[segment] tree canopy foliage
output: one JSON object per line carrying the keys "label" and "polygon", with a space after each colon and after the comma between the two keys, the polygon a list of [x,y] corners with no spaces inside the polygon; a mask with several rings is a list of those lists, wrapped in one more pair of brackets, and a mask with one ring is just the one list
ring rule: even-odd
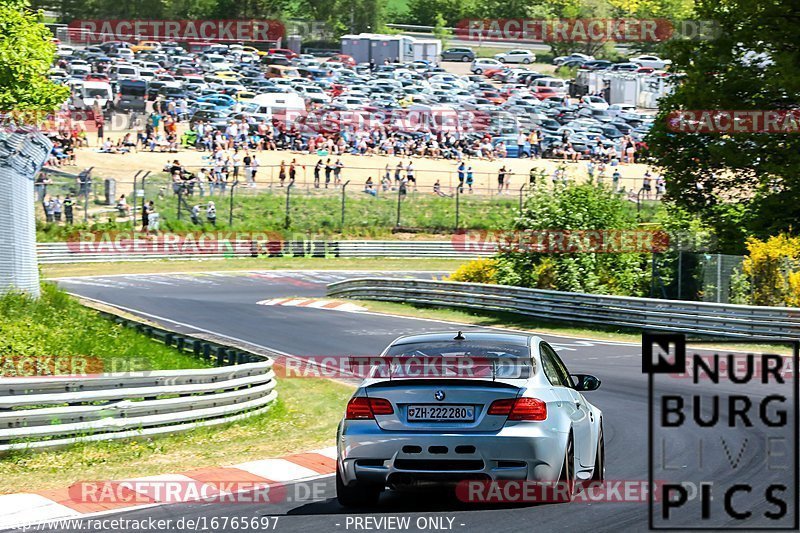
{"label": "tree canopy foliage", "polygon": [[68,97],[68,88],[53,84],[47,77],[55,52],[55,46],[51,41],[52,35],[46,27],[39,22],[39,15],[29,10],[26,2],[22,0],[3,0],[0,4],[0,108],[5,112],[23,110],[50,111],[58,107]]}
{"label": "tree canopy foliage", "polygon": [[673,61],[673,69],[685,74],[671,95],[661,101],[659,116],[648,140],[651,152],[667,179],[668,198],[675,204],[699,215],[716,230],[723,252],[742,253],[746,236],[764,237],[786,231],[796,233],[800,227],[800,136],[796,133],[745,133],[723,134],[674,132],[668,128],[668,115],[676,110],[797,110],[800,96],[800,45],[796,35],[800,17],[800,5],[796,2],[775,2],[768,0],[697,0],[697,18],[716,21],[720,29],[717,38],[704,41],[676,41],[668,45],[669,56]]}

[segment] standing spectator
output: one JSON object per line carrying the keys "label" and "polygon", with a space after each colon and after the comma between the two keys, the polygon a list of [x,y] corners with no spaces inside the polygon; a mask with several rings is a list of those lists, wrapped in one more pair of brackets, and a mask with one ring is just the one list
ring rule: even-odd
{"label": "standing spectator", "polygon": [[285,161],[282,160],[280,164],[279,171],[279,177],[280,187],[284,187],[284,182],[286,178],[286,170]]}
{"label": "standing spectator", "polygon": [[414,174],[414,170],[413,161],[409,160],[408,164],[406,167],[406,179],[409,184],[412,183],[414,184],[414,190],[416,190],[416,179]]}
{"label": "standing spectator", "polygon": [[467,167],[466,176],[466,182],[468,189],[470,193],[473,193],[473,185],[474,179],[473,170],[471,166],[471,165]]}
{"label": "standing spectator", "polygon": [[73,215],[73,210],[74,202],[70,194],[67,194],[64,200],[63,204],[65,219],[67,224],[72,225],[74,220]]}
{"label": "standing spectator", "polygon": [[62,201],[60,195],[57,195],[53,203],[53,214],[55,222],[60,222],[62,215]]}
{"label": "standing spectator", "polygon": [[43,202],[43,207],[45,214],[46,218],[46,222],[51,223],[54,221],[53,216],[53,200],[48,196]]}
{"label": "standing spectator", "polygon": [[498,174],[497,178],[498,188],[498,194],[502,194],[504,187],[506,175],[506,169],[504,165],[503,165],[499,171]]}
{"label": "standing spectator", "polygon": [[396,185],[399,185],[400,180],[401,182],[401,177],[403,169],[403,165],[402,161],[398,161],[398,162],[395,168],[394,175],[394,180]]}
{"label": "standing spectator", "polygon": [[289,182],[288,186],[291,187],[295,184],[296,178],[296,166],[297,164],[296,159],[293,159],[290,164],[289,169]]}
{"label": "standing spectator", "polygon": [[525,144],[528,137],[520,130],[517,141],[518,158],[523,158],[525,154]]}
{"label": "standing spectator", "polygon": [[255,152],[251,155],[250,170],[250,176],[252,187],[256,187],[256,178],[258,170],[260,163]]}
{"label": "standing spectator", "polygon": [[663,177],[659,176],[656,180],[656,192],[655,199],[657,200],[661,198],[665,195],[666,191],[666,183]]}
{"label": "standing spectator", "polygon": [[252,158],[249,152],[250,151],[246,151],[244,157],[242,161],[244,168],[245,175],[246,181],[249,186],[252,186],[253,181],[252,178],[252,169],[251,165],[252,161]]}
{"label": "standing spectator", "polygon": [[200,225],[200,218],[199,220],[200,212],[200,206],[199,204],[195,204],[192,208],[191,213],[191,219],[192,223],[196,225]]}
{"label": "standing spectator", "polygon": [[154,203],[152,200],[148,202],[150,203],[145,204],[142,211],[142,232],[146,233],[149,231],[150,215],[152,213],[155,211]]}
{"label": "standing spectator", "polygon": [[320,188],[320,174],[321,170],[324,165],[323,160],[320,158],[315,165],[313,173],[314,188]]}
{"label": "standing spectator", "polygon": [[650,195],[652,187],[652,178],[650,172],[646,171],[643,178],[642,186],[642,190],[646,199],[650,199]]}
{"label": "standing spectator", "polygon": [[540,135],[538,130],[535,129],[530,132],[529,136],[528,141],[530,145],[530,158],[535,158],[533,157],[540,158]]}
{"label": "standing spectator", "polygon": [[344,166],[341,160],[337,158],[334,168],[334,185],[341,185],[341,173]]}
{"label": "standing spectator", "polygon": [[216,210],[214,201],[209,201],[207,207],[206,212],[206,216],[207,220],[212,226],[216,226]]}
{"label": "standing spectator", "polygon": [[458,184],[459,189],[459,193],[463,193],[463,187],[465,179],[465,172],[466,170],[464,161],[463,160],[458,163],[457,171],[459,186]]}
{"label": "standing spectator", "polygon": [[[614,192],[618,192],[619,190],[619,186],[621,175],[621,174],[618,169],[615,169],[614,173],[612,175],[612,188]],[[603,173],[601,173],[602,177]]]}
{"label": "standing spectator", "polygon": [[331,180],[331,173],[333,170],[333,165],[331,164],[331,160],[332,159],[328,158],[325,163],[325,188],[328,188],[329,185]]}

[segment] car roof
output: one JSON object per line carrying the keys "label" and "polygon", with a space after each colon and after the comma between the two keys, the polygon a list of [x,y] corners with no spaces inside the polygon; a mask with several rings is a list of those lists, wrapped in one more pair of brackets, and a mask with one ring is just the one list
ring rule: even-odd
{"label": "car roof", "polygon": [[[520,333],[490,332],[476,332],[469,331],[461,333],[465,340],[474,341],[479,341],[502,342],[509,344],[524,346],[530,345],[532,336]],[[454,338],[458,335],[459,331],[447,331],[405,336],[396,339],[391,346],[430,342],[445,342],[454,341]]]}

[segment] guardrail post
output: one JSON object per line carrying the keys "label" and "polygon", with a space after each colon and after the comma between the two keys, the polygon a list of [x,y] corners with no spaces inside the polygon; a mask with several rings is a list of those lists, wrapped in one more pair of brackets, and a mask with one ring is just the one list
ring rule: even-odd
{"label": "guardrail post", "polygon": [[230,195],[229,218],[229,226],[232,226],[233,222],[234,198],[234,191],[236,187],[239,183],[238,179],[232,183],[230,191]]}
{"label": "guardrail post", "polygon": [[341,226],[343,232],[345,223],[345,214],[346,192],[346,188],[350,181],[351,180],[347,180],[342,186],[341,199]]}
{"label": "guardrail post", "polygon": [[223,346],[218,346],[217,351],[217,366],[224,366],[226,354],[226,350]]}
{"label": "guardrail post", "polygon": [[[144,223],[144,214],[146,206],[146,189],[145,189],[147,177],[152,173],[148,170],[141,178],[142,196],[141,202],[142,220]],[[134,196],[134,204],[135,202],[135,194]]]}
{"label": "guardrail post", "polygon": [[164,339],[164,344],[168,346],[171,346],[173,341],[173,334],[171,333],[166,333]]}
{"label": "guardrail post", "polygon": [[136,197],[137,177],[144,171],[140,170],[136,172],[133,178],[133,190],[131,195],[132,199],[131,202],[132,222],[132,227],[134,232],[136,228]]}
{"label": "guardrail post", "polygon": [[401,205],[402,195],[401,193],[403,189],[402,185],[402,181],[398,186],[397,212],[396,225],[396,227],[400,227],[401,215]]}
{"label": "guardrail post", "polygon": [[285,215],[284,227],[288,229],[290,226],[291,221],[290,214],[290,192],[293,185],[289,184],[286,189]]}
{"label": "guardrail post", "polygon": [[203,343],[202,346],[202,354],[204,359],[206,360],[210,360],[211,358],[211,347],[209,343]]}
{"label": "guardrail post", "polygon": [[460,208],[460,195],[462,187],[462,183],[461,182],[456,186],[455,201],[456,199],[455,206],[455,225],[453,229],[458,230],[459,226]]}

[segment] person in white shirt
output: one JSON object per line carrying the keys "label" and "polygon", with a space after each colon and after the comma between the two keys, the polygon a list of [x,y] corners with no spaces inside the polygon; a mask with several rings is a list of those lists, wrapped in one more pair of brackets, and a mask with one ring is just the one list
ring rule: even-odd
{"label": "person in white shirt", "polygon": [[209,223],[215,226],[216,224],[216,210],[214,202],[210,201],[207,206],[206,213],[206,217]]}

